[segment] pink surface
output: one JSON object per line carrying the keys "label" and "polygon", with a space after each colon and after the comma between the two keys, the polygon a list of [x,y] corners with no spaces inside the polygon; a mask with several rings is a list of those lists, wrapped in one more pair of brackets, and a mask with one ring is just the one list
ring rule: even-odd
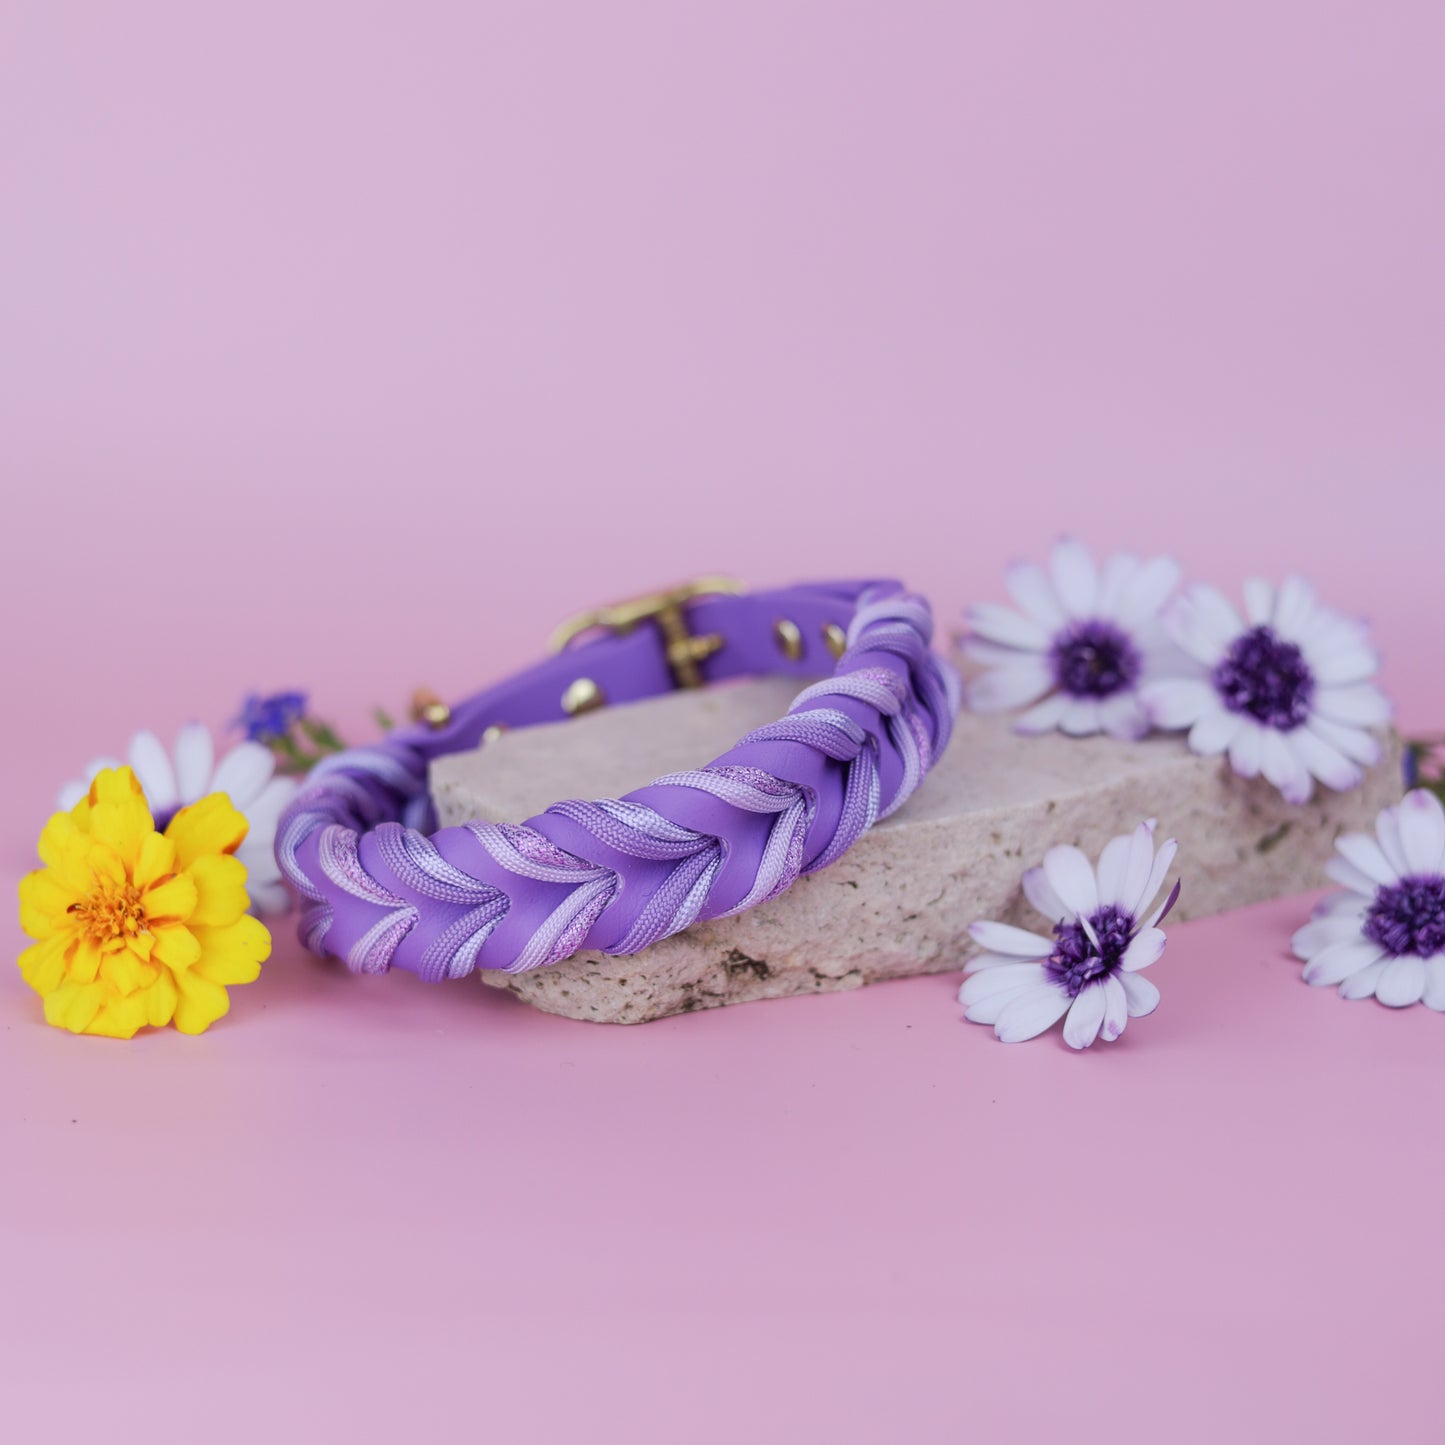
{"label": "pink surface", "polygon": [[[1302,567],[1340,607],[1371,614],[1407,729],[1445,725],[1438,652],[1445,497],[1445,192],[1439,184],[1445,11],[1424,3],[1033,6],[74,4],[12,2],[0,20],[0,588],[6,887],[25,866],[56,784],[138,727],[227,717],[244,688],[301,684],[357,738],[372,702],[399,708],[416,682],[457,693],[528,661],[557,617],[595,599],[720,566],[762,583],[822,574],[902,573],[949,614],[999,593],[1002,563],[1071,530],[1095,545],[1163,549],[1219,584]],[[0,1425],[17,1438],[311,1438],[476,1419],[512,1439],[958,1439],[1030,1439],[1065,1423],[1086,1438],[1439,1439],[1431,1385],[1441,1320],[1439,1021],[1307,991],[1282,951],[1300,902],[1179,929],[1159,973],[1165,1007],[1112,1051],[1077,1059],[1052,1042],[1009,1050],[960,1022],[946,978],[607,1032],[541,1018],[479,989],[357,984],[301,960],[290,942],[212,1036],[115,1046],[47,1032],[17,974],[0,977]],[[109,1401],[135,1430],[96,1425]]]}
{"label": "pink surface", "polygon": [[194,1042],[167,1033],[117,1048],[43,1029],[15,990],[6,990],[0,1076],[5,1148],[3,1412],[24,1439],[191,1440],[456,1438],[477,1432],[508,1441],[1036,1441],[1066,1430],[1088,1440],[1438,1441],[1441,1298],[1440,1017],[1420,1009],[1401,1015],[1306,988],[1282,948],[1304,905],[1297,900],[1181,928],[1155,971],[1165,1001],[1115,1046],[1075,1057],[1057,1037],[1012,1049],[959,1019],[950,976],[690,1016],[627,1030],[550,1019],[478,985],[433,989],[402,976],[356,983],[284,947],[261,985],[237,991],[231,1021]]}

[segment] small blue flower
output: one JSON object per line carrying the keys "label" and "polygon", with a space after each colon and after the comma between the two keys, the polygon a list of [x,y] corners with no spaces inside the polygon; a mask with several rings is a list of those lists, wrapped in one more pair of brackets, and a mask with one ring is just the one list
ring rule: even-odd
{"label": "small blue flower", "polygon": [[1420,781],[1420,749],[1418,745],[1408,743],[1403,751],[1402,765],[1404,786],[1407,791],[1416,787]]}
{"label": "small blue flower", "polygon": [[263,696],[252,692],[246,696],[239,716],[233,720],[233,726],[243,731],[249,740],[265,743],[287,735],[294,724],[305,716],[308,700],[306,693],[296,691]]}

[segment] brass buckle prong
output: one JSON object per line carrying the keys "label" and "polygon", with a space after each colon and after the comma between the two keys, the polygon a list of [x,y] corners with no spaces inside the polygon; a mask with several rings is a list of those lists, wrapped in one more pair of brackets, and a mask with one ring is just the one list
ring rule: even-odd
{"label": "brass buckle prong", "polygon": [[550,651],[561,652],[591,631],[602,630],[619,635],[628,633],[643,621],[655,622],[662,636],[668,665],[678,688],[697,688],[704,682],[698,665],[717,652],[725,643],[719,633],[694,634],[689,625],[688,604],[700,597],[741,594],[746,590],[742,582],[723,576],[708,576],[672,588],[643,595],[580,613],[560,625],[549,640]]}

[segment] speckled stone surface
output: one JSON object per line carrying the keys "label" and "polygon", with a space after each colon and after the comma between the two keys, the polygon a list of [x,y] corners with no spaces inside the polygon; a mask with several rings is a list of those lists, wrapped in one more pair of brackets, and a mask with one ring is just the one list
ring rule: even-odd
{"label": "speckled stone surface", "polygon": [[[1175,917],[1188,919],[1319,886],[1336,835],[1372,824],[1375,811],[1401,795],[1398,742],[1361,788],[1345,796],[1322,791],[1305,807],[1290,807],[1267,782],[1239,780],[1222,761],[1196,758],[1178,735],[1127,745],[1106,739],[1018,738],[1005,718],[961,715],[949,751],[908,804],[866,834],[835,866],[798,881],[786,895],[748,913],[701,924],[628,958],[585,952],[551,968],[518,975],[480,970],[480,978],[546,1011],[588,1021],[631,1023],[724,1004],[849,988],[884,979],[959,969],[971,950],[966,927],[980,917],[1028,923],[1019,876],[1056,842],[1075,842],[1094,855],[1109,837],[1156,815],[1162,837],[1178,836],[1184,889]],[[608,709],[566,722],[510,732],[482,750],[440,759],[432,766],[432,788],[443,825],[476,818],[521,821],[561,798],[616,796],[667,772],[700,765],[724,751],[748,729],[783,715],[798,684],[765,678]]]}

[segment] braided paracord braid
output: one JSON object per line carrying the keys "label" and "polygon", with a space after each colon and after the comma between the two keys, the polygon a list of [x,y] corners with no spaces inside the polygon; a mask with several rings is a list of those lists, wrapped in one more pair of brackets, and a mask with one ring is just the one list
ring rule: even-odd
{"label": "braided paracord braid", "polygon": [[798,876],[832,864],[868,827],[904,803],[948,743],[958,704],[957,676],[930,651],[933,618],[925,601],[908,593],[879,591],[862,597],[833,677],[800,691],[785,718],[748,734],[734,749],[704,768],[670,775],[621,799],[559,802],[525,824],[471,823],[425,836],[432,823],[424,757],[404,736],[342,753],[319,764],[280,822],[276,845],[279,864],[302,898],[301,938],[311,951],[343,958],[356,973],[382,973],[398,961],[430,981],[461,977],[482,966],[516,972],[555,963],[585,946],[616,955],[635,952],[700,920],[749,909],[784,892]]}

